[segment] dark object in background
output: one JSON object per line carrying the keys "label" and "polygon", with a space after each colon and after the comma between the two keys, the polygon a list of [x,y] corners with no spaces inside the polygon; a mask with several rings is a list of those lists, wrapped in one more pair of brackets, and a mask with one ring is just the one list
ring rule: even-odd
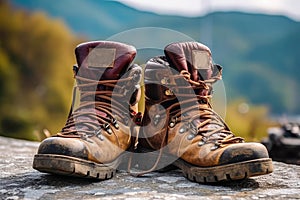
{"label": "dark object in background", "polygon": [[291,164],[296,164],[300,165],[300,122],[287,122],[289,123],[285,123],[280,127],[272,127],[268,129],[268,138],[263,139],[262,142],[267,148],[269,152],[270,157],[275,161],[279,161]]}

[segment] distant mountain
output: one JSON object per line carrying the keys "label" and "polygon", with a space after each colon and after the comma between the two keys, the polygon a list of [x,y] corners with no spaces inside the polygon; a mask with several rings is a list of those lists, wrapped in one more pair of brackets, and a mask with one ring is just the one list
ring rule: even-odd
{"label": "distant mountain", "polygon": [[[150,27],[159,27],[166,28],[183,33],[192,38],[205,44],[211,48],[215,61],[224,66],[224,80],[227,92],[227,98],[232,99],[239,97],[244,97],[248,99],[253,103],[269,105],[272,113],[277,114],[285,113],[290,114],[300,114],[300,106],[299,102],[300,96],[300,80],[299,76],[300,72],[300,23],[282,16],[276,16],[257,14],[251,14],[235,12],[221,12],[211,13],[205,16],[192,18],[175,16],[165,16],[147,12],[143,12],[132,8],[115,1],[81,0],[66,0],[62,1],[40,0],[11,0],[15,5],[34,11],[42,11],[53,17],[63,20],[76,34],[87,37],[90,40],[105,39],[113,35],[133,28]],[[152,36],[151,40],[156,40],[163,39]],[[139,35],[131,36],[136,39],[140,37]]]}

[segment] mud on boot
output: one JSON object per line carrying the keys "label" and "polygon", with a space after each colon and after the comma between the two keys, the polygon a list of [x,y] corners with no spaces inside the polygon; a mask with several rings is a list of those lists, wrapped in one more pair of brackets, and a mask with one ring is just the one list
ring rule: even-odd
{"label": "mud on boot", "polygon": [[140,137],[139,146],[145,152],[152,152],[147,154],[154,157],[146,160],[153,160],[148,167],[149,171],[158,169],[168,164],[173,165],[181,169],[183,173],[189,180],[204,183],[209,183],[230,180],[237,180],[259,175],[271,173],[273,170],[272,162],[268,155],[267,149],[261,143],[247,143],[240,137],[234,135],[223,120],[213,109],[210,103],[212,92],[212,84],[221,78],[222,67],[213,63],[210,49],[204,45],[196,42],[171,43],[164,50],[165,56],[159,56],[151,59],[147,64],[145,68],[145,111],[140,132]]}
{"label": "mud on boot", "polygon": [[[37,153],[34,158],[33,167],[42,172],[100,179],[108,179],[113,177],[120,163],[127,160],[127,150],[137,142],[133,140],[137,128],[134,120],[137,116],[137,103],[140,97],[141,67],[131,64],[136,54],[136,50],[134,47],[121,43],[106,41],[96,41],[80,44],[75,50],[78,66],[74,67],[75,78],[77,83],[76,87],[80,92],[80,103],[74,110],[72,106],[69,116],[65,125],[60,132],[53,136],[44,140],[40,145]],[[75,102],[75,94],[73,98],[73,104]]]}

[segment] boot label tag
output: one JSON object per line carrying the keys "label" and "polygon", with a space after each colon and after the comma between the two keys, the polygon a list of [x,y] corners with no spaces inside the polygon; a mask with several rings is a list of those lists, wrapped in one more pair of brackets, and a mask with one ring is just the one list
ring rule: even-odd
{"label": "boot label tag", "polygon": [[95,47],[97,48],[90,48],[89,50],[89,54],[87,59],[88,63],[88,66],[94,68],[113,68],[115,59],[116,49],[112,48],[99,48]]}
{"label": "boot label tag", "polygon": [[198,69],[210,69],[212,64],[211,60],[211,56],[209,55],[207,51],[196,50],[192,50],[192,64],[193,68],[197,70]]}

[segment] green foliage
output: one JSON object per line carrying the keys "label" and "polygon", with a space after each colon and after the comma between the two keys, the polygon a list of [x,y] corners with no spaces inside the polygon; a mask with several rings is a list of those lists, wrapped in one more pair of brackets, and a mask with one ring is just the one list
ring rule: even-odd
{"label": "green foliage", "polygon": [[0,7],[0,37],[1,37],[0,50],[0,135],[36,140],[42,139],[41,135],[42,129],[47,129],[53,133],[59,131],[65,122],[70,104],[73,83],[72,72],[72,66],[75,62],[73,52],[74,48],[78,41],[61,21],[49,19],[46,15],[40,12],[32,13],[13,9],[6,3],[1,0]]}
{"label": "green foliage", "polygon": [[226,121],[229,127],[233,133],[237,136],[243,137],[247,141],[261,141],[262,138],[267,136],[267,131],[266,133],[267,128],[276,124],[276,122],[269,120],[269,108],[265,105],[253,105],[249,103],[244,99],[238,99],[229,103],[227,107],[226,116]]}

